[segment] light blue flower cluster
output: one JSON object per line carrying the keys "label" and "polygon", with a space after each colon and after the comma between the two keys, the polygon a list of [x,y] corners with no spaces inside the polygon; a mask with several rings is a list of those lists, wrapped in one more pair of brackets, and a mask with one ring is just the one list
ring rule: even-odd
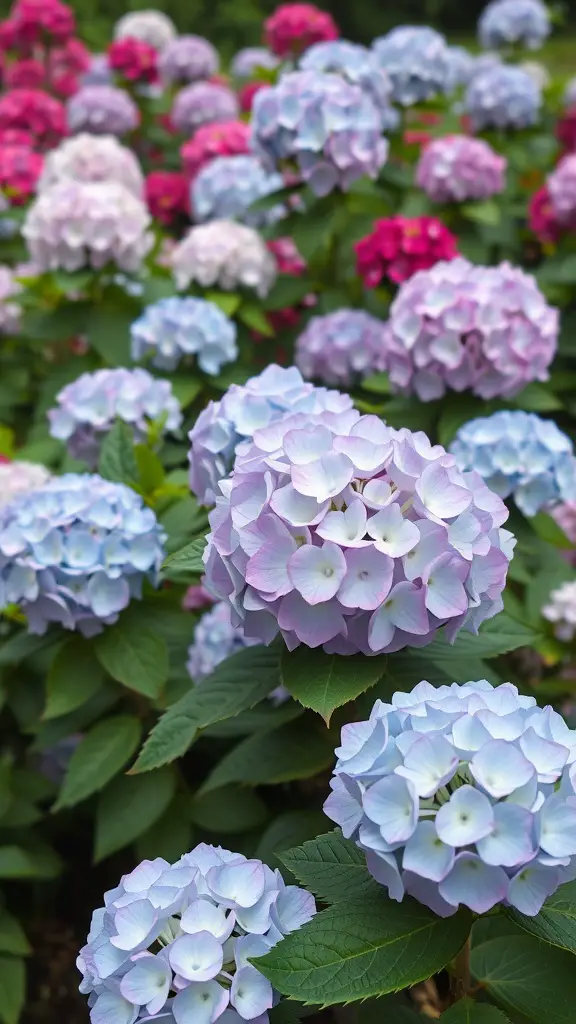
{"label": "light blue flower cluster", "polygon": [[266,170],[258,157],[250,154],[217,157],[206,164],[193,180],[191,187],[191,206],[195,220],[201,222],[217,219],[236,219],[257,229],[274,223],[285,215],[285,207],[280,203],[266,210],[250,210],[253,203],[285,187],[282,175]]}
{"label": "light blue flower cluster", "polygon": [[519,67],[508,65],[495,65],[473,76],[466,91],[464,103],[466,112],[470,117],[474,130],[482,130],[486,128],[508,128],[521,129],[533,125],[538,121],[542,100],[541,87],[529,73]]}
{"label": "light blue flower cluster", "polygon": [[399,903],[407,893],[444,918],[453,915],[461,904],[480,914],[503,902],[530,916],[538,914],[546,898],[564,882],[576,877],[576,734],[551,707],[539,708],[534,697],[521,695],[510,682],[493,688],[487,680],[436,687],[423,680],[409,693],[395,692],[389,705],[377,700],[367,721],[344,725],[338,758],[325,811],[365,853],[369,871]]}
{"label": "light blue flower cluster", "polygon": [[278,993],[250,960],[268,952],[282,937],[309,922],[316,912],[314,898],[298,886],[286,886],[280,873],[257,860],[203,843],[172,865],[162,858],[144,861],[120,880],[120,885],[104,894],[104,906],[93,913],[90,931],[76,963],[83,979],[79,991],[89,996],[91,1024],[131,1024],[158,1019],[163,1024],[209,1024],[219,1018],[229,1024],[255,1019],[256,1024],[268,1024],[268,1010],[280,1000]]}
{"label": "light blue flower cluster", "polygon": [[279,65],[279,58],[265,47],[248,47],[242,49],[235,54],[232,60],[231,67],[231,74],[238,78],[251,78],[256,75],[260,69],[273,70]]}
{"label": "light blue flower cluster", "polygon": [[392,83],[392,99],[403,106],[409,106],[426,101],[441,93],[447,93],[453,86],[453,59],[446,41],[443,36],[431,28],[425,27],[400,26],[373,41],[372,48],[378,65],[386,72]]}
{"label": "light blue flower cluster", "polygon": [[450,92],[459,87],[468,84],[476,69],[475,67],[477,59],[469,50],[462,46],[456,45],[448,46],[450,65],[449,90]]}
{"label": "light blue flower cluster", "polygon": [[399,115],[391,105],[392,85],[387,73],[379,64],[374,53],[364,46],[344,40],[331,40],[314,44],[304,52],[299,62],[299,67],[306,71],[332,72],[342,75],[347,81],[359,86],[370,96],[381,115],[383,131],[394,129],[399,124]]}
{"label": "light blue flower cluster", "polygon": [[222,600],[203,615],[195,628],[194,641],[188,651],[187,669],[194,682],[199,683],[212,673],[218,664],[242,648],[259,644],[258,640],[246,638],[241,628],[232,626],[229,605]]}
{"label": "light blue flower cluster", "polygon": [[169,381],[156,379],[143,369],[116,368],[100,370],[82,375],[63,388],[56,396],[57,406],[48,412],[51,435],[66,442],[69,452],[74,458],[83,460],[92,468],[96,467],[102,442],[118,418],[133,428],[135,441],[139,443],[145,440],[151,424],[161,424],[161,432],[177,430],[182,420],[179,402],[172,393],[172,386]]}
{"label": "light blue flower cluster", "polygon": [[561,502],[576,500],[576,462],[571,441],[554,423],[531,413],[517,410],[498,412],[488,417],[472,420],[460,428],[450,447],[461,470],[474,470],[484,479],[489,487],[503,498],[513,495],[515,503],[526,516],[534,516],[542,509],[549,508]]}
{"label": "light blue flower cluster", "polygon": [[174,370],[186,357],[195,356],[200,370],[215,377],[224,365],[235,360],[238,354],[235,325],[215,303],[200,298],[175,296],[162,299],[148,306],[143,313],[131,326],[131,358],[136,361],[150,357],[153,366],[169,371]]}
{"label": "light blue flower cluster", "polygon": [[144,578],[155,582],[164,557],[163,546],[165,536],[152,510],[144,506],[141,497],[125,485],[108,481],[96,475],[68,474],[52,478],[40,489],[20,496],[0,511],[0,608],[18,604],[27,616],[29,632],[43,634],[52,621],[88,636],[101,632],[104,625],[114,623],[133,598],[140,598]]}
{"label": "light blue flower cluster", "polygon": [[478,28],[480,43],[485,49],[499,49],[519,44],[535,50],[540,47],[551,31],[550,17],[547,7],[539,0],[492,0],[483,11],[479,19]]}

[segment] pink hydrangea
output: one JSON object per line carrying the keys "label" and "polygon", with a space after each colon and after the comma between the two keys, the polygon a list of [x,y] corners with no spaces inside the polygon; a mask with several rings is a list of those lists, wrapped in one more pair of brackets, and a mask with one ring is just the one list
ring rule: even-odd
{"label": "pink hydrangea", "polygon": [[352,411],[290,415],[254,432],[252,441],[238,447],[232,477],[221,483],[216,506],[210,514],[211,531],[205,556],[207,587],[230,605],[233,626],[243,626],[246,636],[270,643],[280,631],[290,650],[301,644],[334,653],[375,655],[428,644],[443,625],[451,642],[462,627],[472,631],[502,608],[501,596],[515,538],[501,527],[509,515],[506,507],[475,472],[460,473],[453,458],[439,445],[433,447],[425,434],[389,428],[380,419]]}
{"label": "pink hydrangea", "polygon": [[507,159],[493,150],[491,146],[483,140],[463,135],[448,135],[434,140],[423,149],[416,170],[416,182],[433,202],[446,203],[486,199],[504,190]]}
{"label": "pink hydrangea", "polygon": [[441,221],[434,217],[423,216],[411,218],[399,215],[375,221],[373,232],[354,245],[357,257],[357,271],[368,288],[377,287],[385,276],[397,284],[405,281],[418,271],[431,267],[440,260],[449,260],[458,256],[457,239]]}
{"label": "pink hydrangea", "polygon": [[145,183],[145,194],[149,209],[153,217],[166,226],[170,226],[182,218],[188,218],[189,202],[189,187],[185,175],[175,171],[154,171],[147,175]]}
{"label": "pink hydrangea", "polygon": [[250,128],[247,123],[237,120],[229,120],[209,123],[202,125],[196,130],[192,138],[181,147],[180,153],[186,173],[190,179],[194,178],[203,167],[212,160],[218,157],[246,154],[250,152]]}
{"label": "pink hydrangea", "polygon": [[548,177],[547,184],[548,193],[552,209],[556,218],[561,225],[573,227],[576,223],[576,152],[563,157],[554,170]]}
{"label": "pink hydrangea", "polygon": [[0,192],[9,202],[13,206],[20,206],[26,203],[36,190],[37,184],[43,168],[43,157],[27,146],[0,146]]}
{"label": "pink hydrangea", "polygon": [[142,40],[130,37],[114,40],[108,47],[107,56],[109,67],[120,74],[123,78],[130,82],[149,83],[157,81],[158,77],[157,63],[158,57],[156,49]]}
{"label": "pink hydrangea", "polygon": [[11,10],[9,18],[2,24],[2,47],[28,54],[35,44],[44,42],[48,39],[52,42],[63,42],[74,33],[75,19],[72,8],[59,0],[18,0]]}
{"label": "pink hydrangea", "polygon": [[238,98],[241,111],[247,114],[251,112],[254,99],[257,93],[264,89],[270,88],[270,83],[261,81],[248,82],[241,86],[238,93]]}
{"label": "pink hydrangea", "polygon": [[20,59],[6,66],[3,77],[5,87],[9,89],[16,89],[20,88],[29,89],[34,89],[38,88],[44,84],[46,76],[45,67],[41,61],[32,57]]}
{"label": "pink hydrangea", "polygon": [[543,185],[531,198],[529,204],[529,229],[544,243],[555,243],[560,237],[562,230],[552,206],[550,195],[547,187]]}
{"label": "pink hydrangea", "polygon": [[214,122],[227,122],[238,117],[239,110],[238,102],[234,92],[227,86],[217,83],[206,81],[193,83],[180,90],[176,95],[170,116],[174,128],[181,133],[190,134],[203,124]]}
{"label": "pink hydrangea", "polygon": [[21,129],[31,132],[41,148],[49,148],[58,142],[67,132],[65,111],[61,102],[40,89],[28,89],[20,88],[11,90],[0,97],[0,129]]}
{"label": "pink hydrangea", "polygon": [[273,53],[281,57],[286,57],[301,53],[316,43],[338,39],[340,33],[336,24],[330,14],[309,3],[286,3],[280,5],[264,23],[265,43]]}

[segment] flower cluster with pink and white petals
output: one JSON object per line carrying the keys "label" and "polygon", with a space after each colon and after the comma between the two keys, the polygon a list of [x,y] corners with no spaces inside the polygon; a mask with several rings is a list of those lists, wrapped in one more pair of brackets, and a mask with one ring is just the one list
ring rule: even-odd
{"label": "flower cluster with pink and white petals", "polygon": [[500,528],[509,516],[504,504],[475,472],[460,473],[452,456],[421,433],[392,429],[375,416],[362,416],[353,410],[289,415],[253,433],[252,443],[237,446],[232,477],[219,483],[221,493],[210,516],[211,531],[204,557],[207,587],[231,605],[233,626],[243,623],[246,635],[270,643],[280,630],[289,650],[301,644],[340,654],[393,652],[408,646],[424,647],[445,624],[451,641],[462,627],[472,631],[502,608],[501,594],[515,541],[511,533]]}
{"label": "flower cluster with pink and white petals", "polygon": [[433,202],[446,203],[485,199],[503,191],[505,187],[506,158],[498,153],[484,140],[461,135],[447,135],[431,141],[423,150],[416,169],[416,182]]}
{"label": "flower cluster with pink and white petals", "polygon": [[576,581],[567,581],[551,592],[547,602],[542,609],[542,614],[545,619],[554,624],[554,633],[557,638],[566,642],[572,641],[576,632]]}
{"label": "flower cluster with pink and white petals", "polygon": [[480,914],[502,903],[532,917],[538,914],[546,898],[576,874],[576,734],[551,707],[539,708],[534,697],[521,695],[510,682],[494,687],[486,680],[435,687],[423,680],[409,693],[395,692],[389,705],[377,700],[368,721],[345,724],[325,812],[365,853],[368,870],[398,903],[408,894],[444,918],[453,915],[461,904]]}
{"label": "flower cluster with pink and white petals", "polygon": [[104,894],[104,906],[93,913],[89,936],[76,962],[83,978],[79,991],[89,996],[91,1024],[133,1024],[137,1021],[212,1022],[221,1017],[231,1024],[254,1020],[259,1024],[268,1024],[268,1011],[281,998],[250,960],[266,953],[286,935],[308,922],[317,913],[313,896],[297,886],[286,886],[279,871],[274,871],[261,862],[203,842],[172,865],[162,858],[145,860],[121,879],[119,886]]}
{"label": "flower cluster with pink and white petals", "polygon": [[573,227],[576,216],[576,153],[570,153],[562,158],[552,173],[547,178],[547,188],[552,208],[558,222]]}
{"label": "flower cluster with pink and white petals", "polygon": [[8,505],[18,496],[40,488],[50,479],[50,472],[41,464],[15,460],[16,461],[0,461],[0,508]]}
{"label": "flower cluster with pink and white petals", "polygon": [[118,182],[140,199],[144,193],[144,178],[137,157],[129,148],[121,144],[114,135],[95,135],[88,133],[81,133],[70,138],[66,139],[46,156],[43,170],[38,182],[37,191],[42,191],[64,180],[90,182],[114,180]]}

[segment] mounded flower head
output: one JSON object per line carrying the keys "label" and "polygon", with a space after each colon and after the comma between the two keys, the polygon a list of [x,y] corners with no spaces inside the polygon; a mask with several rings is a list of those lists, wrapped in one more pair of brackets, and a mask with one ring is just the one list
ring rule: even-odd
{"label": "mounded flower head", "polygon": [[303,52],[315,43],[337,39],[339,34],[337,26],[330,14],[309,3],[285,3],[278,6],[274,12],[264,21],[264,30],[265,42],[272,52],[282,58],[295,55]]}
{"label": "mounded flower head", "polygon": [[541,88],[530,74],[518,67],[510,65],[496,65],[476,75],[471,79],[465,94],[465,111],[470,118],[473,129],[477,131],[489,128],[501,128],[522,129],[536,124],[539,119],[542,101]]}
{"label": "mounded flower head", "polygon": [[72,180],[84,182],[105,181],[117,181],[138,197],[143,196],[144,180],[138,160],[132,151],[120,143],[114,135],[103,135],[97,136],[87,133],[82,133],[65,140],[46,156],[43,172],[38,183],[38,191],[42,191],[64,180]]}
{"label": "mounded flower head", "polygon": [[571,642],[576,632],[576,582],[568,581],[552,591],[547,602],[542,609],[542,616],[553,624],[555,636],[565,642]]}
{"label": "mounded flower head", "polygon": [[470,79],[475,72],[475,67],[477,59],[465,46],[453,45],[448,47],[450,66],[450,77],[449,92],[461,86],[467,85]]}
{"label": "mounded flower head", "polygon": [[368,288],[377,287],[385,276],[396,284],[405,281],[418,271],[428,269],[441,260],[452,260],[458,253],[456,237],[437,217],[423,216],[411,218],[396,215],[377,220],[371,233],[353,245],[357,255],[357,271]]}
{"label": "mounded flower head", "polygon": [[21,307],[16,298],[22,290],[22,287],[16,279],[14,269],[6,265],[0,264],[0,335],[10,335],[18,333],[20,327]]}
{"label": "mounded flower head", "polygon": [[170,18],[161,11],[151,9],[147,10],[130,11],[118,20],[114,27],[114,39],[120,39],[128,37],[135,38],[147,43],[160,52],[176,37],[176,29]]}
{"label": "mounded flower head", "polygon": [[433,202],[446,203],[486,199],[504,190],[507,159],[496,152],[484,140],[462,135],[447,135],[433,140],[423,149],[416,170],[416,182]]}
{"label": "mounded flower head", "polygon": [[51,622],[90,636],[100,632],[104,625],[115,623],[120,612],[135,598],[140,598],[143,581],[147,578],[154,583],[164,556],[163,547],[164,535],[152,510],[144,506],[141,497],[125,485],[108,481],[94,475],[67,474],[49,479],[40,489],[18,496],[0,511],[0,607],[18,604],[27,617],[29,632],[43,634]]}
{"label": "mounded flower head", "polygon": [[69,126],[71,133],[88,132],[95,134],[109,134],[121,136],[134,130],[140,124],[140,114],[137,106],[126,90],[105,84],[84,85],[68,100],[67,113]]}
{"label": "mounded flower head", "polygon": [[257,1019],[260,1024],[268,1022],[268,1011],[280,998],[251,960],[268,952],[283,936],[301,927],[317,913],[313,896],[301,888],[285,884],[280,874],[261,862],[203,842],[172,864],[160,857],[144,861],[121,879],[119,886],[104,894],[104,906],[94,912],[86,944],[81,950],[76,964],[82,975],[81,992],[89,996],[91,1024],[115,1024],[165,1018],[180,1024],[210,1022],[224,1014],[227,1024]]}
{"label": "mounded flower head", "polygon": [[189,435],[191,446],[189,456],[191,489],[201,503],[207,505],[213,504],[219,491],[219,481],[228,475],[232,468],[236,451],[242,442],[252,442],[255,431],[267,427],[285,416],[297,413],[316,414],[328,411],[333,413],[351,411],[352,399],[347,395],[317,387],[305,381],[296,367],[285,368],[272,364],[257,376],[250,379],[243,385],[232,385],[220,401],[212,402],[202,411]]}
{"label": "mounded flower head", "polygon": [[519,67],[530,75],[535,81],[541,90],[547,89],[552,84],[552,78],[546,66],[541,62],[534,60],[527,60],[520,63]]}
{"label": "mounded flower head", "polygon": [[576,734],[551,707],[539,708],[534,697],[521,695],[510,682],[494,687],[486,680],[435,687],[423,680],[409,693],[395,692],[389,705],[377,700],[367,721],[344,725],[330,794],[323,810],[365,854],[368,870],[398,903],[408,894],[444,918],[452,915],[461,904],[482,915],[498,904],[510,905],[529,917],[538,914],[546,898],[573,876],[576,868],[576,801],[575,788]]}
{"label": "mounded flower head", "polygon": [[277,274],[276,261],[259,234],[251,227],[226,220],[214,220],[206,224],[192,227],[172,251],[169,258],[177,288],[184,289],[194,282],[205,288],[215,286],[228,291],[241,287],[253,290],[261,299],[267,295],[274,283]]}
{"label": "mounded flower head", "polygon": [[250,128],[247,123],[237,120],[233,120],[206,124],[197,129],[192,138],[182,146],[180,151],[185,171],[192,180],[206,164],[218,157],[231,156],[250,153]]}
{"label": "mounded flower head", "polygon": [[242,628],[232,626],[230,616],[230,607],[226,601],[216,603],[213,608],[205,613],[196,626],[194,633],[194,641],[188,651],[187,669],[194,682],[199,683],[212,673],[217,665],[233,654],[247,646],[257,645],[260,641],[245,637]]}
{"label": "mounded flower head", "polygon": [[58,142],[67,132],[65,109],[61,102],[41,89],[29,88],[16,88],[4,93],[0,98],[0,130],[27,130],[34,136],[37,145],[44,149],[49,148]]}
{"label": "mounded flower head", "polygon": [[482,11],[478,24],[479,41],[484,48],[497,50],[519,44],[531,49],[539,49],[550,33],[551,27],[549,10],[541,0],[492,0]]}
{"label": "mounded flower head", "polygon": [[6,201],[8,206],[21,206],[28,202],[38,187],[38,182],[42,172],[44,158],[28,146],[20,145],[2,145],[0,149],[0,196]]}
{"label": "mounded flower head", "polygon": [[203,124],[232,120],[238,117],[239,111],[238,101],[234,92],[228,87],[218,83],[207,81],[199,81],[191,84],[180,90],[176,95],[170,115],[171,121],[177,131],[186,134],[190,134]]}
{"label": "mounded flower head", "polygon": [[429,643],[444,624],[451,641],[462,627],[472,631],[502,608],[501,596],[515,539],[501,526],[509,515],[501,499],[490,491],[478,473],[460,474],[454,458],[440,446],[432,446],[425,434],[390,428],[375,416],[363,416],[351,409],[341,412],[295,413],[254,431],[252,441],[238,446],[231,478],[220,481],[220,495],[210,516],[211,529],[205,554],[206,584],[219,598],[229,600],[233,626],[242,624],[247,635],[269,644],[280,630],[289,650],[303,644],[337,654],[380,654]]}
{"label": "mounded flower head", "polygon": [[373,52],[361,45],[344,40],[335,40],[315,44],[305,51],[299,61],[299,66],[302,70],[337,73],[353,84],[360,86],[372,99],[382,115],[384,129],[395,127],[397,116],[391,105],[392,84],[387,74],[379,64]]}
{"label": "mounded flower head", "polygon": [[532,516],[563,501],[576,501],[576,461],[571,440],[551,421],[520,410],[499,412],[470,421],[461,427],[450,447],[461,470],[476,470],[489,487],[503,498],[512,495],[515,502],[525,515]]}
{"label": "mounded flower head", "polygon": [[247,47],[240,50],[234,55],[231,65],[231,72],[234,77],[243,79],[247,79],[258,73],[260,69],[269,70],[273,70],[278,66],[279,62],[278,57],[265,47]]}
{"label": "mounded flower head", "polygon": [[153,217],[166,226],[171,226],[183,218],[188,218],[189,202],[189,189],[188,182],[184,174],[176,171],[152,171],[146,176],[145,185],[145,196],[148,207]]}
{"label": "mounded flower head", "polygon": [[131,326],[131,356],[134,361],[150,359],[151,364],[157,368],[170,371],[176,369],[180,363],[188,357],[194,356],[201,370],[210,375],[217,375],[225,364],[234,361],[238,354],[235,323],[214,303],[200,298],[174,296],[162,299],[148,306],[143,313]]}
{"label": "mounded flower head", "polygon": [[301,335],[297,338],[295,350],[295,362],[305,378],[318,380],[330,385],[347,386],[373,372],[381,362],[384,344],[384,323],[363,310],[355,309],[341,309],[333,313],[312,318]]}
{"label": "mounded flower head", "polygon": [[96,467],[102,442],[118,418],[133,428],[135,442],[139,443],[145,440],[152,423],[160,423],[162,432],[178,430],[182,419],[179,403],[172,393],[172,386],[169,381],[156,379],[143,369],[116,368],[99,370],[83,374],[62,389],[56,396],[56,407],[47,412],[51,435],[66,442],[69,452],[74,458],[83,460],[92,468]]}
{"label": "mounded flower head", "polygon": [[252,146],[271,169],[294,168],[316,195],[326,195],[338,186],[345,191],[359,178],[365,175],[375,178],[386,159],[388,147],[381,134],[382,124],[380,111],[371,98],[359,85],[352,84],[339,74],[300,70],[282,75],[277,84],[256,94],[252,111]]}
{"label": "mounded flower head", "polygon": [[388,370],[393,388],[404,393],[416,393],[423,402],[439,398],[449,389],[458,391],[471,390],[484,399],[513,396],[532,380],[547,380],[549,366],[555,354],[559,326],[557,310],[547,304],[533,277],[506,262],[494,267],[477,266],[460,257],[417,273],[402,285],[391,306],[386,329],[385,357],[381,368]]}
{"label": "mounded flower head", "polygon": [[126,37],[112,41],[108,47],[107,54],[110,67],[121,79],[141,85],[150,85],[158,82],[158,55],[156,49],[144,41],[133,37]]}
{"label": "mounded flower head", "polygon": [[531,231],[538,237],[541,242],[554,243],[560,238],[563,230],[570,230],[571,223],[561,225],[552,206],[551,198],[547,186],[543,186],[534,193],[530,199],[528,211],[528,224]]}
{"label": "mounded flower head", "polygon": [[20,495],[36,490],[44,485],[50,477],[49,471],[42,465],[23,461],[0,461],[0,507],[4,507]]}
{"label": "mounded flower head", "polygon": [[81,87],[92,85],[108,85],[112,83],[113,78],[111,70],[108,63],[107,55],[104,53],[91,54],[91,61],[88,68],[81,77],[80,82]]}
{"label": "mounded flower head", "polygon": [[6,48],[27,53],[35,43],[51,44],[65,41],[75,32],[75,14],[70,6],[57,0],[17,0],[12,7],[7,21],[3,23],[4,33],[4,41]]}
{"label": "mounded flower head", "polygon": [[217,219],[237,219],[254,227],[262,227],[281,219],[286,211],[281,203],[267,210],[250,210],[253,203],[285,187],[281,174],[267,172],[257,155],[221,156],[206,164],[195,177],[191,187],[191,208],[196,222],[202,222]]}
{"label": "mounded flower head", "polygon": [[553,212],[558,222],[562,225],[569,225],[573,227],[576,222],[576,152],[563,157],[547,179],[547,189]]}
{"label": "mounded flower head", "polygon": [[430,27],[398,26],[385,35],[374,40],[372,48],[377,63],[387,74],[392,84],[392,99],[403,106],[410,106],[430,99],[453,88],[452,61],[445,38]]}
{"label": "mounded flower head", "polygon": [[130,272],[137,271],[153,243],[153,237],[149,229],[151,219],[145,203],[117,181],[110,180],[91,182],[64,179],[43,191],[29,209],[22,230],[31,258],[41,271],[63,269],[70,272],[86,267],[101,269],[109,263],[115,264],[119,269]]}
{"label": "mounded flower head", "polygon": [[188,83],[209,78],[218,72],[219,64],[218,53],[208,40],[200,36],[191,34],[177,37],[169,42],[163,50],[158,61],[158,68],[162,81],[168,84],[187,82]]}

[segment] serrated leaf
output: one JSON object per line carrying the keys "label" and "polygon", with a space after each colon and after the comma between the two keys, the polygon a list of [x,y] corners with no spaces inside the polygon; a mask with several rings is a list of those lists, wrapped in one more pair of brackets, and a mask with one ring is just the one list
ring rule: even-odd
{"label": "serrated leaf", "polygon": [[363,898],[370,894],[381,892],[381,888],[368,872],[364,855],[352,841],[344,838],[338,830],[317,837],[296,848],[283,852],[279,859],[294,875],[302,885],[314,893],[322,902],[331,904],[354,898]]}
{"label": "serrated leaf", "polygon": [[309,727],[294,723],[263,733],[256,733],[242,741],[219,762],[201,788],[203,794],[232,783],[241,783],[251,785],[272,785],[311,777],[327,767],[333,760],[333,745],[325,734],[316,731]]}
{"label": "serrated leaf", "polygon": [[118,418],[112,428],[103,441],[100,453],[98,472],[103,478],[116,482],[120,482],[133,486],[137,484],[139,475],[137,462],[134,452],[133,433],[129,426]]}
{"label": "serrated leaf", "polygon": [[95,862],[99,862],[118,850],[127,846],[149,829],[163,815],[170,803],[174,794],[176,781],[173,771],[163,769],[152,774],[143,776],[118,776],[100,795],[96,812],[94,858]]}
{"label": "serrated leaf", "polygon": [[553,895],[546,900],[538,915],[531,917],[527,916],[512,908],[507,908],[506,912],[511,919],[525,930],[538,938],[570,951],[576,954],[576,882],[573,881],[560,886]]}
{"label": "serrated leaf", "polygon": [[13,955],[28,956],[32,950],[25,933],[18,919],[11,914],[5,909],[0,910],[0,952],[4,953],[7,952]]}
{"label": "serrated leaf", "polygon": [[326,819],[320,811],[308,810],[291,810],[283,813],[273,820],[262,834],[254,855],[274,868],[280,867],[282,862],[280,855],[288,851],[297,844],[303,843],[315,837],[326,824]]}
{"label": "serrated leaf", "polygon": [[443,636],[436,639],[424,649],[410,653],[425,660],[433,660],[437,662],[446,662],[471,656],[477,658],[492,658],[524,646],[534,646],[540,638],[540,634],[528,626],[513,619],[502,611],[494,618],[483,624],[477,636],[467,632],[460,632],[454,644],[450,645]]}
{"label": "serrated leaf", "polygon": [[205,536],[194,539],[183,547],[168,556],[165,560],[162,567],[162,573],[165,578],[180,577],[184,574],[192,576],[198,576],[204,573],[205,567],[202,557],[206,544]]}
{"label": "serrated leaf", "polygon": [[70,712],[81,706],[95,694],[102,684],[104,677],[103,671],[94,654],[93,650],[85,640],[79,637],[71,637],[57,652],[46,679],[47,702],[43,717],[45,719],[57,718]]}
{"label": "serrated leaf", "polygon": [[158,697],[168,677],[169,663],[167,644],[163,638],[149,628],[143,629],[141,615],[137,607],[133,605],[120,618],[116,624],[108,627],[95,641],[95,649],[98,659],[107,672],[116,680],[127,687],[152,699]]}
{"label": "serrated leaf", "polygon": [[0,1021],[4,1024],[17,1024],[24,1006],[26,983],[26,971],[24,961],[19,957],[0,955]]}
{"label": "serrated leaf", "polygon": [[539,941],[528,935],[518,935],[492,939],[472,949],[471,966],[473,976],[493,1000],[513,1015],[521,1015],[537,1024],[573,1024],[576,1001],[576,976],[572,954]]}
{"label": "serrated leaf", "polygon": [[103,789],[107,782],[120,772],[133,755],[139,743],[141,728],[139,720],[131,715],[116,715],[98,723],[85,736],[72,756],[54,810],[74,806],[92,794]]}
{"label": "serrated leaf", "polygon": [[205,795],[196,795],[189,807],[190,818],[194,824],[205,830],[217,833],[236,833],[258,828],[268,817],[268,812],[265,804],[254,792],[249,789],[231,785]]}
{"label": "serrated leaf", "polygon": [[274,330],[260,306],[249,303],[243,303],[238,312],[238,319],[250,329],[266,337],[273,337]]}
{"label": "serrated leaf", "polygon": [[408,897],[400,905],[380,892],[367,897],[340,902],[320,913],[307,924],[278,943],[271,952],[258,959],[258,968],[282,994],[308,1002],[330,1005],[381,995],[414,985],[442,969],[461,949],[470,931],[472,917],[469,912],[461,910],[451,918],[443,919]]}
{"label": "serrated leaf", "polygon": [[502,1012],[494,1006],[484,1003],[479,1003],[467,997],[460,1000],[441,1015],[440,1019],[443,1024],[504,1024],[509,1023],[509,1018]]}
{"label": "serrated leaf", "polygon": [[367,658],[363,655],[343,656],[327,654],[320,648],[311,649],[301,645],[292,652],[284,650],[281,661],[282,682],[294,698],[304,706],[312,709],[322,716],[328,725],[334,710],[352,700],[375,684],[385,671],[385,660],[381,658]]}

